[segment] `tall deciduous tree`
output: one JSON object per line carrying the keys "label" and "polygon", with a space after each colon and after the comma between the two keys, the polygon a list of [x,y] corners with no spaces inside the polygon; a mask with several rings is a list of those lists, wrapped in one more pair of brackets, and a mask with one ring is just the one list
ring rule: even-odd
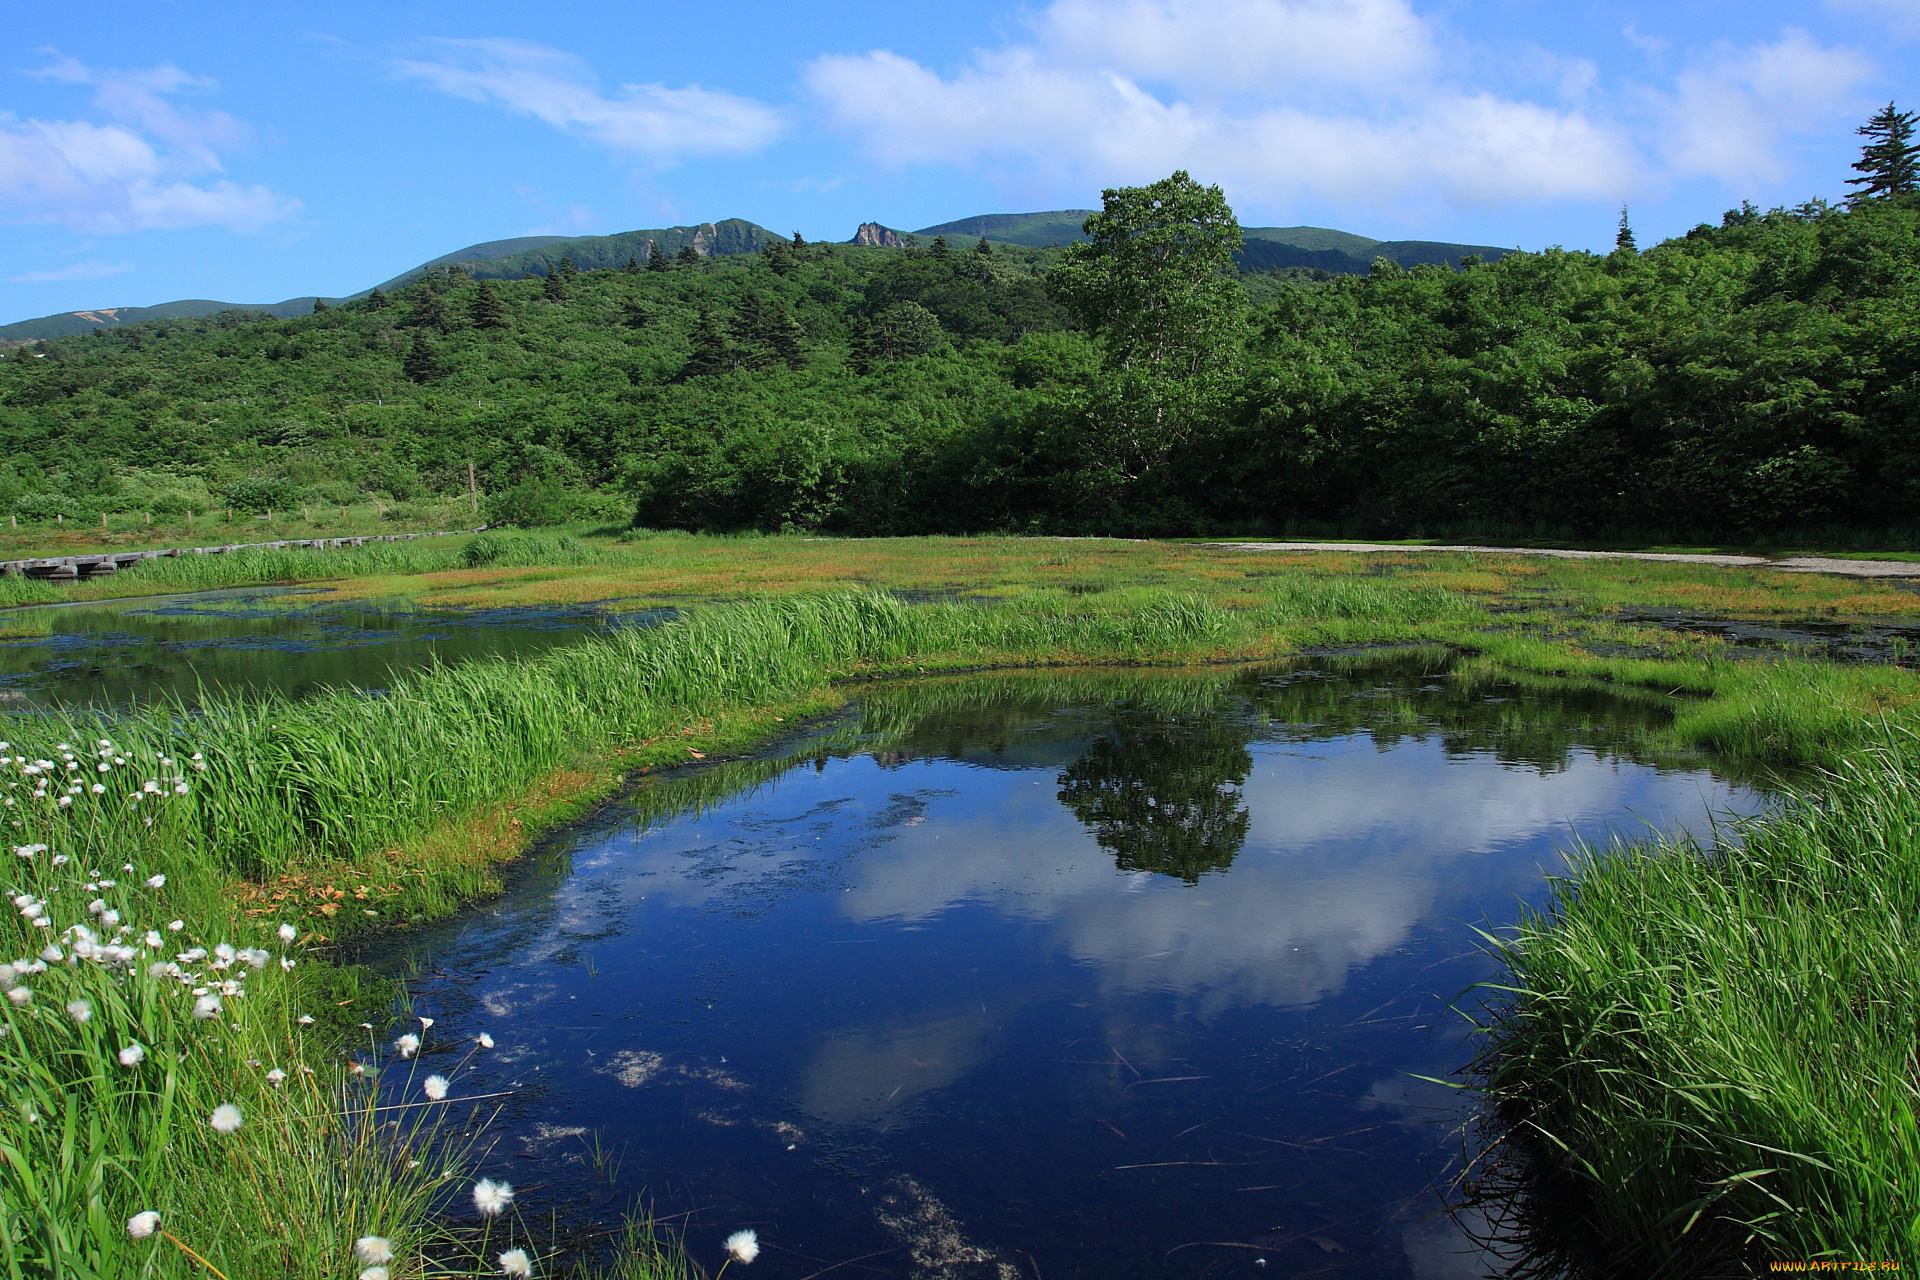
{"label": "tall deciduous tree", "polygon": [[1859,200],[1920,191],[1920,144],[1914,143],[1916,120],[1914,113],[1898,111],[1894,103],[1890,103],[1855,132],[1870,140],[1862,149],[1861,159],[1851,166],[1863,176],[1848,180],[1848,184],[1859,188],[1851,198]]}
{"label": "tall deciduous tree", "polygon": [[505,308],[490,280],[482,280],[471,306],[471,322],[476,329],[499,330],[507,328],[508,322]]}
{"label": "tall deciduous tree", "polygon": [[1149,186],[1104,190],[1103,208],[1082,225],[1088,239],[1069,246],[1048,279],[1048,292],[1086,330],[1103,342],[1104,374],[1087,409],[1092,438],[1085,442],[1092,467],[1107,474],[1094,485],[1105,488],[1136,481],[1159,465],[1204,420],[1238,363],[1246,334],[1246,294],[1233,274],[1233,256],[1243,242],[1238,222],[1219,188],[1199,185],[1183,170]]}

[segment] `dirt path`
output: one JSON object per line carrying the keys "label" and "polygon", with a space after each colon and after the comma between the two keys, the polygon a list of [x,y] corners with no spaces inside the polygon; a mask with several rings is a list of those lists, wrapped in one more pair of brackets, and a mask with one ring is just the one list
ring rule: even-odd
{"label": "dirt path", "polygon": [[1598,551],[1470,545],[1406,545],[1336,542],[1305,542],[1233,541],[1212,544],[1241,551],[1402,553],[1441,552],[1532,556],[1568,559],[1626,559],[1768,569],[1788,572],[1823,573],[1862,578],[1920,578],[1920,563],[1845,559],[1816,556],[1797,556],[1778,559],[1741,555]]}

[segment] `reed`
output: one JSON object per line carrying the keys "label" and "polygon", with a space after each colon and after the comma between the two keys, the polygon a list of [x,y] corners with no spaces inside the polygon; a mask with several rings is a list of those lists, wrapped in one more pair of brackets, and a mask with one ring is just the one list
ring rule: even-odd
{"label": "reed", "polygon": [[1584,1257],[1604,1275],[1753,1274],[1778,1259],[1912,1262],[1920,1253],[1920,1083],[1915,1074],[1915,1028],[1920,1025],[1920,787],[1920,744],[1909,730],[1883,729],[1876,744],[1856,752],[1770,817],[1728,824],[1709,845],[1666,838],[1585,850],[1548,905],[1496,945],[1509,974],[1491,989],[1498,1011],[1474,1068],[1474,1081],[1494,1108],[1507,1166],[1490,1155],[1482,1190],[1498,1191],[1506,1170],[1529,1194],[1503,1201],[1542,1275]]}

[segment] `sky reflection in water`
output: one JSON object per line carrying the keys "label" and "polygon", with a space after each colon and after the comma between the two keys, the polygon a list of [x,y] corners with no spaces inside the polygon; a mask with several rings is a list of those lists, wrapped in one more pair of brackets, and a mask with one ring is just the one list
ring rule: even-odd
{"label": "sky reflection in water", "polygon": [[[488,1170],[537,1185],[528,1206],[612,1218],[642,1190],[662,1215],[695,1209],[688,1241],[711,1264],[726,1231],[755,1225],[769,1248],[758,1270],[797,1277],[872,1252],[838,1274],[915,1276],[1317,1275],[1442,1278],[1479,1274],[1431,1190],[1459,1152],[1457,1096],[1415,1075],[1443,1076],[1460,1062],[1464,1024],[1447,1003],[1487,970],[1468,923],[1510,921],[1573,830],[1704,824],[1708,811],[1756,808],[1757,794],[1688,760],[1655,760],[1634,743],[1668,714],[1660,700],[1471,685],[1444,675],[1444,656],[1420,654],[1258,672],[977,678],[875,690],[854,715],[767,759],[655,782],[544,849],[503,901],[412,939],[383,963],[422,965],[416,998],[450,1039],[418,1064],[421,1075],[461,1056],[453,1041],[489,1029],[501,1042],[461,1092],[520,1084]],[[586,1152],[593,1137],[624,1156],[614,1187],[595,1181]]]}

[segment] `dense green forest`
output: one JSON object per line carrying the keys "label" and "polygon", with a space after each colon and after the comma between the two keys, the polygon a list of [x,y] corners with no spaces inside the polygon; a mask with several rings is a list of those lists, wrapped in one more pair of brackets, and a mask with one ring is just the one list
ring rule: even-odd
{"label": "dense green forest", "polygon": [[1601,255],[1557,250],[1406,270],[1383,258],[1368,276],[1233,269],[1240,232],[1219,193],[1181,176],[1108,194],[1085,242],[1062,249],[936,241],[903,249],[784,242],[726,258],[685,251],[586,272],[560,261],[544,279],[478,280],[451,266],[397,290],[285,320],[236,311],[42,343],[0,360],[0,507],[27,521],[111,511],[255,510],[464,489],[473,462],[494,520],[531,524],[585,516],[690,528],[818,529],[872,534],[998,530],[1157,535],[1296,531],[1391,535],[1445,532],[1762,537],[1842,529],[1884,533],[1920,527],[1920,198],[1907,189],[1765,212],[1747,206],[1656,247]]}

